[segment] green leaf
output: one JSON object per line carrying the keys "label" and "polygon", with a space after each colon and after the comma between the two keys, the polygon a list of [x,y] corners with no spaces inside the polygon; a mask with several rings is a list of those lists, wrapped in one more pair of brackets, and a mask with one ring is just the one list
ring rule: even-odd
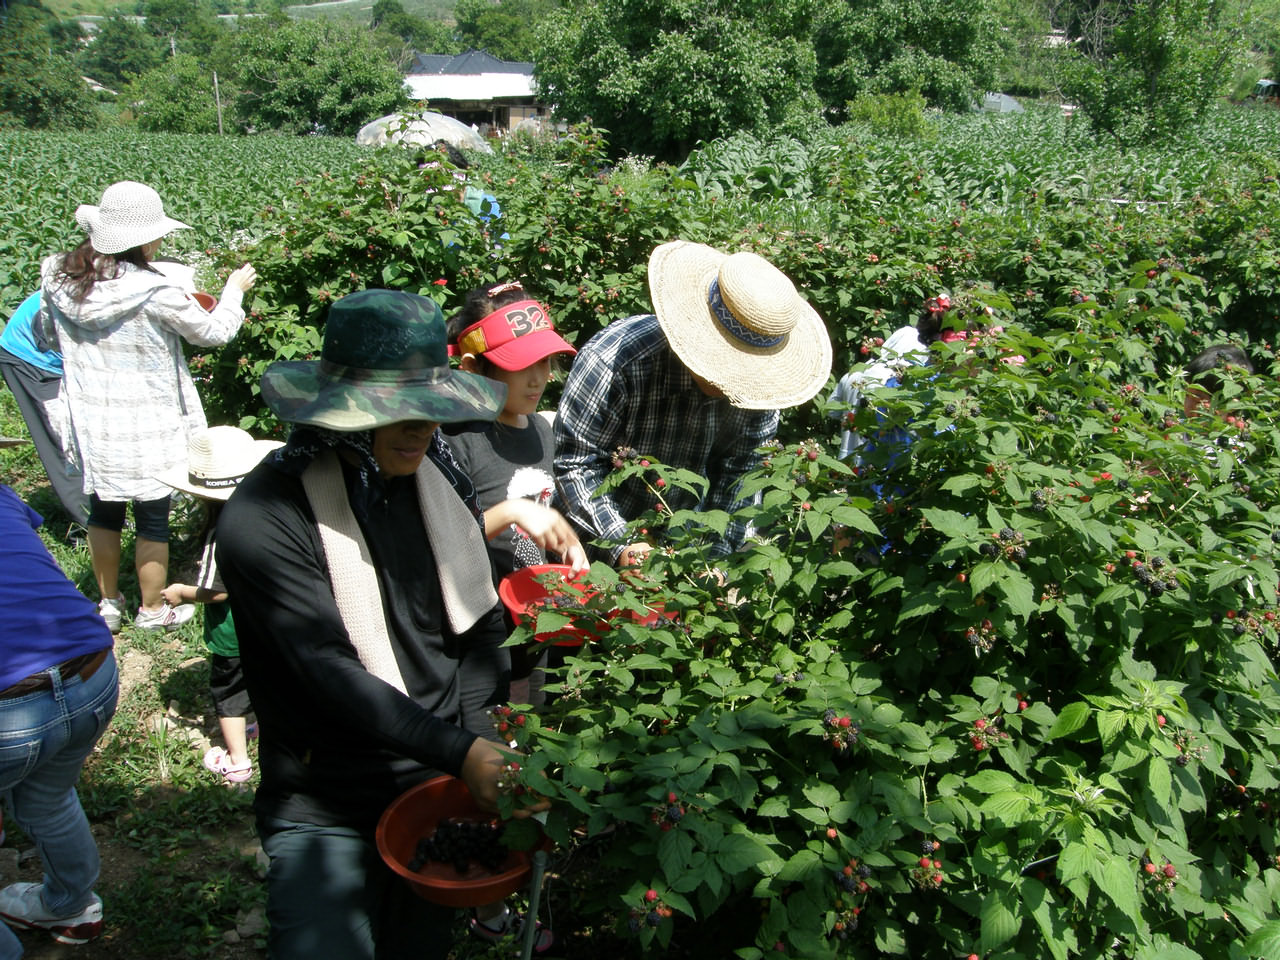
{"label": "green leaf", "polygon": [[1020,925],[1015,902],[1007,891],[998,891],[992,890],[985,899],[980,912],[981,931],[980,950],[984,953],[995,949],[1013,938],[1018,932]]}
{"label": "green leaf", "polygon": [[1264,960],[1273,960],[1280,957],[1280,921],[1272,920],[1265,923],[1251,934],[1245,942],[1244,948],[1249,955],[1264,958]]}
{"label": "green leaf", "polygon": [[928,523],[950,539],[968,539],[977,535],[978,529],[978,523],[977,518],[949,510],[927,507],[920,512]]}
{"label": "green leaf", "polygon": [[1012,825],[1026,820],[1032,809],[1032,801],[1030,797],[1015,791],[1003,791],[992,795],[980,806],[979,811],[984,815],[1000,819]]}
{"label": "green leaf", "polygon": [[1063,708],[1052,727],[1045,735],[1044,739],[1050,740],[1069,735],[1084,726],[1090,714],[1090,707],[1086,702],[1076,701]]}
{"label": "green leaf", "polygon": [[1137,875],[1131,861],[1118,856],[1109,856],[1101,860],[1094,860],[1090,869],[1091,876],[1098,886],[1125,916],[1136,916],[1139,912],[1139,903],[1137,889]]}
{"label": "green leaf", "polygon": [[1016,789],[1017,783],[1013,777],[1006,772],[988,767],[966,778],[964,782],[965,786],[985,794],[992,794]]}

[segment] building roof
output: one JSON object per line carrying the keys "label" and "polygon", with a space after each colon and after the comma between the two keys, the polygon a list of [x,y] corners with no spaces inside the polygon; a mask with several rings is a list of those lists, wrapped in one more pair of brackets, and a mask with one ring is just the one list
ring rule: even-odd
{"label": "building roof", "polygon": [[415,100],[440,101],[494,101],[506,99],[527,100],[535,96],[532,63],[502,61],[482,51],[473,50],[455,56],[418,54],[405,79],[409,94]]}
{"label": "building roof", "polygon": [[408,72],[409,76],[424,75],[468,75],[499,74],[532,75],[534,65],[529,62],[516,62],[500,60],[482,51],[471,50],[457,55],[439,55],[416,53],[414,62]]}

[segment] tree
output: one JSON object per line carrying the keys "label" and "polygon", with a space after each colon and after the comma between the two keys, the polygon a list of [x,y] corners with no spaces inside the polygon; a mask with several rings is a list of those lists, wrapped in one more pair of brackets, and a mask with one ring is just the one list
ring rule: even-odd
{"label": "tree", "polygon": [[1243,19],[1228,14],[1220,0],[1147,0],[1117,9],[1097,9],[1094,20],[1081,17],[1074,21],[1085,33],[1085,40],[1067,53],[1063,69],[1062,93],[1077,105],[1095,128],[1114,137],[1122,143],[1150,142],[1175,133],[1203,115],[1209,104],[1230,86],[1233,66],[1244,50]]}
{"label": "tree", "polygon": [[383,44],[390,50],[395,50],[397,45],[394,41],[425,53],[457,53],[461,48],[450,27],[442,20],[423,18],[406,13],[398,0],[376,0],[372,8],[370,26],[381,34],[394,38],[393,42]]}
{"label": "tree", "polygon": [[91,94],[69,58],[55,54],[47,27],[48,17],[44,12],[25,6],[11,6],[0,22],[0,125],[17,125],[35,128],[81,128],[95,126],[99,117]]}
{"label": "tree", "polygon": [[201,0],[144,0],[143,7],[146,29],[168,46],[171,53],[183,52],[193,54],[198,58],[206,56],[213,48],[224,31],[211,7]]}
{"label": "tree", "polygon": [[841,116],[847,103],[861,95],[918,91],[933,105],[956,110],[967,109],[991,87],[1000,57],[998,27],[987,0],[961,4],[950,0],[874,0],[868,3],[843,0],[826,8],[815,30],[814,43],[818,69],[816,88],[827,109]]}
{"label": "tree", "polygon": [[500,59],[511,61],[528,61],[534,59],[536,26],[557,7],[555,0],[458,0],[454,13],[459,38],[465,48],[482,50]]}
{"label": "tree", "polygon": [[296,134],[319,132],[335,135],[352,135],[364,124],[407,103],[402,76],[374,42],[370,31],[349,23],[323,20],[247,25],[235,39],[241,70],[239,81],[241,90],[236,99],[236,111],[242,122],[258,130],[274,130]]}
{"label": "tree", "polygon": [[557,115],[572,122],[588,118],[609,131],[612,148],[668,159],[681,159],[699,138],[708,140],[739,130],[765,130],[799,111],[810,113],[817,108],[813,91],[814,57],[807,35],[816,0],[746,0],[731,7],[712,0],[585,0],[577,6],[555,10],[536,31],[535,76],[542,98],[556,105]]}
{"label": "tree", "polygon": [[139,129],[149,132],[194,133],[218,133],[218,118],[211,73],[200,65],[194,56],[180,53],[130,82],[125,92],[126,101],[134,113]]}
{"label": "tree", "polygon": [[118,14],[102,22],[93,38],[80,57],[81,69],[89,76],[110,87],[120,88],[129,80],[159,65],[164,54],[160,41],[136,22]]}

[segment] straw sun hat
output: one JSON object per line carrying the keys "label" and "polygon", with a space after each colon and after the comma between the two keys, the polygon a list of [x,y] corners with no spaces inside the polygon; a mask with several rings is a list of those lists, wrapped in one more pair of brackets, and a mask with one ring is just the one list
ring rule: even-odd
{"label": "straw sun hat", "polygon": [[178,229],[189,229],[189,225],[165,216],[159,194],[150,187],[134,181],[120,181],[109,186],[104,192],[99,205],[81,205],[76,209],[75,218],[78,225],[87,232],[93,249],[101,254],[119,254],[161,238]]}
{"label": "straw sun hat", "polygon": [[735,406],[750,409],[777,409],[800,405],[815,396],[827,384],[832,364],[832,347],[823,321],[784,274],[758,255],[748,252],[727,254],[701,244],[676,241],[656,247],[649,260],[648,279],[655,313],[673,351],[692,373],[720,389]]}
{"label": "straw sun hat", "polygon": [[233,426],[213,426],[194,435],[188,443],[187,466],[175,468],[158,476],[160,481],[176,489],[204,499],[227,500],[240,482],[267,454],[284,444],[277,441],[255,440],[248,432]]}

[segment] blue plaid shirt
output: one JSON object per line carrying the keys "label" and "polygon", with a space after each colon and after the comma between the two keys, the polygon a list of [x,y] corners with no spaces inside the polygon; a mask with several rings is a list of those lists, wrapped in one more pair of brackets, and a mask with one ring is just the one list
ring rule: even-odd
{"label": "blue plaid shirt", "polygon": [[[640,315],[617,321],[593,337],[578,353],[566,382],[555,422],[555,476],[559,506],[584,538],[615,541],[608,558],[615,563],[627,540],[627,521],[654,507],[654,496],[636,479],[598,497],[593,495],[612,468],[615,449],[623,445],[667,465],[699,473],[710,481],[702,503],[671,487],[666,498],[673,509],[735,510],[749,502],[736,494],[742,477],[760,463],[757,448],[774,438],[780,419],[779,412],[734,408],[727,399],[707,397],[672,351],[654,315]],[[731,524],[723,541],[731,550],[741,545],[748,533],[745,524]]]}

